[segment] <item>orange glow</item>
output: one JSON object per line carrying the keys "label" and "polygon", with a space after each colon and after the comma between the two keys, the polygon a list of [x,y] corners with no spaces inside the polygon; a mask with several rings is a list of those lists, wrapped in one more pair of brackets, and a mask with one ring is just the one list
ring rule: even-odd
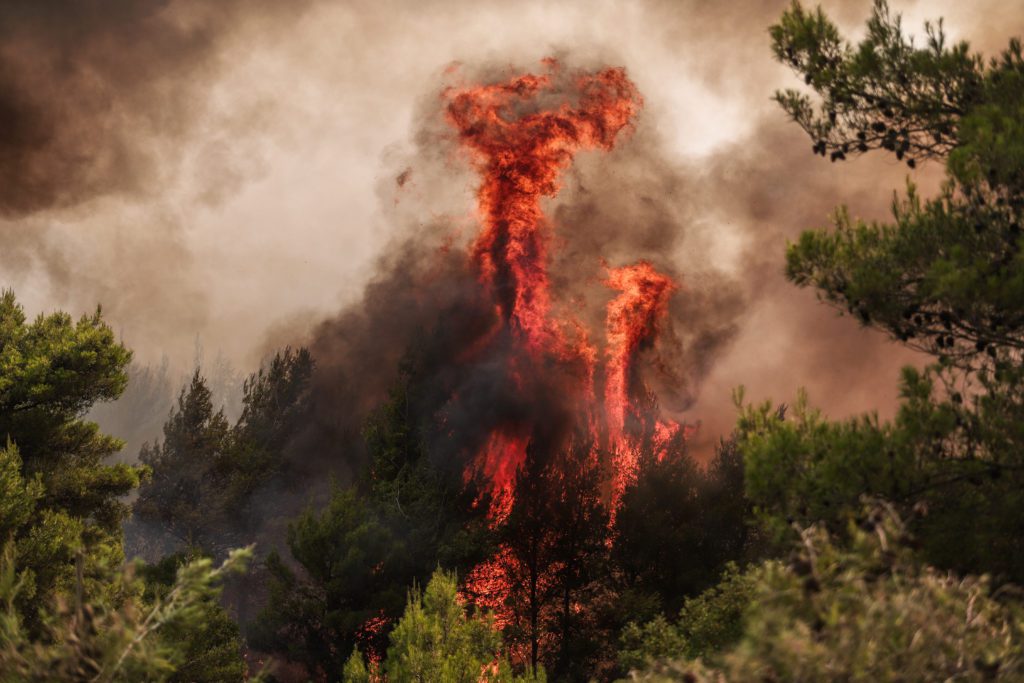
{"label": "orange glow", "polygon": [[[445,90],[448,120],[457,129],[461,143],[469,150],[482,178],[477,194],[483,227],[472,249],[482,280],[493,292],[502,317],[522,334],[522,340],[532,351],[553,350],[563,341],[558,329],[551,324],[549,283],[547,260],[551,229],[540,207],[541,197],[557,195],[560,174],[570,163],[576,150],[591,148],[611,149],[619,132],[630,124],[642,102],[623,69],[606,69],[595,74],[580,74],[573,82],[575,105],[565,100],[551,109],[519,114],[553,91],[553,73],[520,75],[504,83]],[[557,61],[546,60],[550,71],[558,72]]]}
{"label": "orange glow", "polygon": [[[642,261],[636,264],[609,270],[605,285],[621,293],[608,303],[606,320],[607,350],[605,393],[604,397],[609,443],[614,458],[611,507],[613,515],[624,489],[636,475],[640,445],[636,438],[629,438],[627,420],[632,420],[639,428],[645,420],[645,406],[638,404],[648,393],[636,373],[637,356],[643,349],[652,345],[667,318],[669,299],[678,286],[671,278],[658,272],[648,262]],[[665,444],[678,430],[679,425],[673,422],[659,421],[655,427],[655,438]]]}
{"label": "orange glow", "polygon": [[[649,447],[659,460],[684,427],[659,415],[655,401],[640,372],[643,351],[652,348],[669,323],[669,303],[679,284],[646,261],[606,270],[605,286],[615,294],[607,304],[604,335],[595,335],[603,350],[596,347],[586,327],[553,304],[548,267],[555,228],[543,213],[541,199],[558,195],[561,176],[579,150],[610,150],[633,123],[643,101],[622,68],[609,68],[593,73],[566,74],[555,60],[544,60],[544,73],[519,75],[501,83],[447,88],[443,93],[447,119],[481,178],[477,193],[480,228],[470,251],[478,279],[497,309],[498,327],[473,346],[474,355],[492,344],[512,342],[512,351],[501,355],[505,378],[526,404],[558,391],[558,403],[576,422],[562,431],[588,434],[593,462],[611,465],[602,489],[612,519],[625,487],[635,478],[641,451]],[[526,411],[530,416],[501,415],[465,468],[464,478],[485,482],[490,501],[488,516],[493,527],[503,523],[515,506],[516,477],[532,454],[529,447],[542,434],[546,448],[558,450],[558,430],[537,422],[566,418]],[[493,611],[498,629],[523,623],[524,616],[507,599],[510,586],[523,584],[523,571],[508,548],[502,546],[494,556],[474,568],[464,580],[465,595],[479,607]],[[534,581],[553,581],[555,567],[544,567]]]}

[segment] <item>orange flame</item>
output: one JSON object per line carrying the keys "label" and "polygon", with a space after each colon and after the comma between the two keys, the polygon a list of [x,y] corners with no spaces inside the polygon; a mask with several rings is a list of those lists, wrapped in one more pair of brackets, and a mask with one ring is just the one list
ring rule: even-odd
{"label": "orange flame", "polygon": [[[483,282],[493,290],[501,317],[522,333],[523,341],[535,352],[563,341],[549,320],[550,300],[547,261],[550,231],[540,206],[541,197],[557,195],[560,175],[578,149],[593,148],[611,149],[618,134],[631,123],[642,101],[622,68],[577,76],[574,85],[579,98],[575,106],[565,101],[552,110],[522,113],[553,88],[551,75],[524,74],[505,83],[446,90],[448,120],[454,125],[464,146],[470,150],[483,179],[477,194],[484,227],[472,248]],[[550,69],[558,69],[554,60],[547,60]]]}
{"label": "orange flame", "polygon": [[[678,286],[671,278],[658,272],[645,260],[636,264],[609,270],[605,285],[621,293],[607,304],[607,356],[605,390],[605,408],[609,441],[613,454],[612,510],[614,514],[619,499],[627,484],[636,475],[639,444],[627,437],[627,418],[641,424],[644,418],[636,399],[647,393],[635,371],[638,352],[653,344],[668,314],[669,299]],[[655,438],[667,442],[679,428],[676,423],[658,422]]]}
{"label": "orange flame", "polygon": [[[573,369],[574,384],[565,400],[579,406],[579,421],[594,443],[593,458],[611,458],[611,482],[605,482],[612,517],[626,486],[635,478],[641,448],[650,446],[658,458],[684,427],[675,421],[658,417],[654,401],[638,370],[641,352],[653,346],[668,324],[669,302],[679,285],[645,261],[608,270],[604,284],[616,294],[607,305],[603,355],[589,342],[585,327],[573,318],[554,315],[548,270],[553,228],[542,211],[541,199],[557,195],[561,176],[578,150],[612,149],[618,137],[632,125],[643,101],[622,68],[611,68],[572,76],[564,74],[555,60],[545,60],[548,73],[520,75],[496,84],[448,88],[443,94],[447,116],[482,179],[476,195],[482,227],[470,250],[480,282],[493,298],[502,329],[522,353],[509,354],[507,373],[518,391],[545,376],[553,365]],[[494,428],[479,453],[475,453],[465,471],[466,479],[481,477],[490,484],[489,518],[495,526],[505,520],[515,505],[515,481],[539,425],[519,424],[510,416],[509,423]],[[506,610],[505,596],[520,570],[508,548],[501,548],[493,557],[474,568],[465,579],[466,589],[478,605],[494,611],[500,628],[522,617]],[[594,377],[603,378],[603,387],[595,392]],[[496,338],[492,334],[480,343],[489,345]]]}

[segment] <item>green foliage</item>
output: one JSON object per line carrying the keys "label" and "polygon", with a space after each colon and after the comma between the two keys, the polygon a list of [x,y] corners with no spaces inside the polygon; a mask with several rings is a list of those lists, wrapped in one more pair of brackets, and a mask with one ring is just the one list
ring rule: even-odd
{"label": "green foliage", "polygon": [[356,644],[378,656],[385,651],[389,629],[402,614],[408,585],[427,580],[440,564],[466,569],[484,557],[487,530],[482,518],[485,507],[473,508],[474,488],[464,486],[460,472],[435,464],[424,450],[422,435],[429,418],[418,413],[418,380],[413,363],[406,363],[389,397],[368,419],[363,432],[369,453],[369,466],[357,486],[346,489],[335,487],[326,506],[320,511],[309,509],[289,526],[288,548],[299,568],[274,553],[268,559],[270,601],[257,619],[250,638],[257,647],[280,654],[327,678],[340,676]]}
{"label": "green foliage", "polygon": [[372,675],[358,649],[353,650],[343,669],[342,682],[347,683],[365,683],[373,678],[398,683],[436,681],[440,683],[474,683],[481,680],[496,683],[543,683],[546,679],[543,669],[520,676],[514,675],[502,651],[502,640],[491,616],[484,614],[468,614],[459,595],[456,575],[437,568],[423,593],[414,585],[408,595],[405,611],[390,635],[387,656],[379,672]]}
{"label": "green foliage", "polygon": [[391,681],[433,681],[457,683],[468,683],[478,681],[484,668],[496,659],[501,648],[501,638],[491,619],[487,617],[468,618],[458,596],[457,580],[454,574],[437,570],[422,594],[415,586],[410,593],[404,614],[392,631],[384,670]]}
{"label": "green foliage", "polygon": [[[216,683],[226,681],[241,681],[245,676],[245,664],[241,656],[242,644],[239,627],[216,598],[215,593],[196,598],[194,613],[170,619],[160,630],[159,637],[166,648],[173,654],[169,656],[176,669],[167,679],[172,683]],[[173,590],[180,569],[198,558],[178,554],[169,556],[154,565],[143,566],[139,574],[146,584],[146,600],[151,601],[160,600]]]}
{"label": "green foliage", "polygon": [[222,488],[224,471],[230,448],[230,428],[222,410],[214,411],[211,394],[197,368],[188,387],[181,389],[176,406],[165,425],[163,442],[153,446],[145,445],[139,459],[152,469],[152,479],[140,488],[134,511],[140,520],[156,524],[187,547],[198,547],[209,550],[218,542],[217,531],[223,524],[221,510],[216,509],[217,491]]}
{"label": "green foliage", "polygon": [[123,465],[104,465],[103,460],[121,447],[118,440],[100,433],[96,425],[79,419],[95,402],[115,399],[124,388],[130,352],[117,342],[98,311],[75,322],[64,312],[41,316],[29,323],[11,291],[0,293],[0,442],[6,445],[0,456],[0,490],[4,494],[0,509],[0,531],[16,543],[22,584],[17,598],[26,627],[33,631],[41,627],[36,613],[71,585],[77,563],[82,564],[83,586],[87,598],[113,598],[112,589],[104,580],[109,569],[122,563],[121,524],[128,510],[121,498],[138,484],[142,469]]}
{"label": "green foliage", "polygon": [[757,406],[742,406],[738,426],[742,447],[747,459],[747,495],[755,502],[768,525],[777,534],[784,533],[791,518],[806,523],[815,520],[834,521],[833,528],[845,528],[846,520],[843,516],[857,511],[861,494],[870,493],[899,498],[900,491],[893,487],[916,487],[910,470],[915,463],[887,448],[893,428],[880,425],[874,417],[855,418],[844,422],[829,422],[817,411],[808,407],[806,395],[801,393],[793,405],[784,411],[777,410],[770,402]]}
{"label": "green foliage", "polygon": [[775,100],[814,140],[814,152],[838,160],[873,149],[885,148],[913,167],[916,159],[947,155],[955,143],[955,130],[962,117],[970,111],[984,91],[982,59],[970,53],[966,42],[948,46],[941,25],[926,24],[926,46],[918,48],[903,32],[900,16],[891,14],[886,0],[875,0],[874,10],[867,24],[867,36],[855,47],[843,40],[837,27],[819,8],[809,12],[797,0],[770,30],[773,52],[778,60],[792,67],[817,94],[821,102],[816,108],[809,96],[795,89],[776,93]]}
{"label": "green foliage", "polygon": [[250,506],[257,491],[276,480],[288,479],[292,440],[308,419],[311,407],[310,384],[314,366],[312,356],[306,348],[294,349],[286,347],[283,351],[276,353],[267,366],[248,378],[243,385],[242,412],[232,432],[233,443],[227,467],[230,473],[224,505],[238,518],[236,522],[250,527],[256,523]]}
{"label": "green foliage", "polygon": [[[122,499],[149,469],[102,463],[122,446],[118,440],[101,434],[95,424],[79,419],[98,401],[113,400],[124,390],[130,353],[116,341],[98,312],[75,323],[63,313],[41,316],[30,325],[9,291],[0,296],[0,427],[6,446],[0,450],[0,538],[8,539],[0,564],[0,681],[242,680],[245,672],[239,649],[238,629],[217,603],[223,576],[240,568],[251,552],[235,552],[216,570],[208,559],[187,563],[160,581],[144,570],[148,585],[123,572],[121,526],[128,510]],[[201,401],[187,405],[171,422],[167,433],[177,445],[207,440],[209,431],[194,430],[195,416],[208,412]]]}
{"label": "green foliage", "polygon": [[7,538],[15,536],[28,526],[34,515],[38,502],[45,492],[39,476],[27,481],[22,473],[22,461],[16,446],[9,442],[5,449],[0,450],[0,536]]}
{"label": "green foliage", "polygon": [[155,552],[195,547],[209,553],[222,554],[232,545],[250,541],[261,519],[253,504],[256,493],[269,486],[285,486],[289,444],[309,410],[309,385],[313,364],[309,351],[287,349],[275,355],[267,367],[250,376],[243,386],[243,412],[235,425],[230,425],[222,408],[216,408],[209,385],[197,368],[188,386],[181,389],[176,405],[164,426],[163,442],[144,445],[139,459],[151,468],[152,478],[141,487],[134,508],[136,519],[148,525],[143,531],[152,545],[156,531],[167,535],[174,541],[159,545]]}
{"label": "green foliage", "polygon": [[[175,670],[186,672],[196,663],[187,659],[190,651],[178,649],[180,634],[203,632],[210,605],[215,604],[219,591],[218,585],[227,574],[241,570],[251,554],[250,549],[235,551],[216,569],[208,559],[197,560],[179,567],[174,584],[150,603],[129,599],[116,606],[100,601],[81,602],[80,596],[72,608],[62,599],[45,611],[43,633],[36,638],[27,630],[16,604],[24,583],[24,572],[19,571],[13,546],[8,545],[0,559],[0,681],[14,683],[29,681],[68,683],[81,681],[110,682],[189,680],[242,680],[243,671],[237,668],[217,670],[221,678],[195,678],[191,672],[178,677]],[[110,576],[111,582],[123,587],[126,593],[133,592],[130,573],[120,577]]]}
{"label": "green foliage", "polygon": [[729,563],[717,584],[695,597],[687,598],[674,624],[660,616],[645,624],[630,623],[623,631],[620,640],[619,662],[625,670],[641,669],[658,660],[681,656],[689,660],[710,657],[735,644],[743,634],[743,616],[750,606],[754,585],[753,571],[741,572],[736,564]]}
{"label": "green foliage", "polygon": [[[652,595],[658,613],[676,613],[686,598],[696,595],[714,583],[728,562],[752,559],[758,550],[758,540],[750,524],[751,508],[743,493],[745,479],[743,457],[732,438],[719,444],[714,457],[706,468],[699,467],[689,455],[682,440],[673,444],[657,459],[651,451],[642,458],[636,480],[626,488],[615,520],[613,558],[619,579],[628,590]],[[632,620],[642,620],[648,615],[633,612],[627,616]]]}
{"label": "green foliage", "polygon": [[[301,577],[274,552],[266,561],[270,576],[269,604],[254,624],[251,638],[254,645],[272,651],[280,651],[292,661],[305,664],[310,670],[332,677],[340,673],[358,638],[364,634],[364,624],[383,615],[399,615],[404,601],[405,558],[400,544],[372,513],[365,500],[353,490],[336,488],[327,507],[319,513],[309,510],[289,527],[288,545],[292,555],[304,570]],[[386,634],[367,631],[371,646],[381,652]]]}
{"label": "green foliage", "polygon": [[401,537],[415,568],[403,585],[427,580],[439,564],[461,570],[486,557],[489,540],[483,517],[489,501],[473,482],[465,482],[460,468],[433,457],[425,445],[426,437],[435,427],[436,415],[424,395],[432,391],[419,373],[414,356],[401,362],[398,380],[391,389],[387,399],[370,414],[364,425],[363,434],[369,456],[369,463],[360,482],[360,488],[374,503],[374,508],[395,537]]}
{"label": "green foliage", "polygon": [[892,508],[878,506],[868,510],[849,532],[850,544],[838,544],[820,525],[803,529],[788,562],[768,561],[752,573],[753,594],[740,641],[732,648],[701,663],[681,659],[660,662],[633,678],[648,681],[799,681],[960,680],[966,681],[1019,680],[1024,674],[1024,633],[1020,603],[994,593],[987,577],[959,577],[921,565],[907,546],[907,530]]}
{"label": "green foliage", "polygon": [[370,673],[367,667],[362,654],[357,647],[355,648],[345,663],[342,673],[341,679],[343,683],[370,683]]}
{"label": "green foliage", "polygon": [[122,345],[115,343],[112,331],[102,320],[100,310],[90,316],[83,316],[76,325],[66,313],[56,313],[46,316],[40,315],[33,323],[27,324],[23,310],[10,290],[0,295],[0,408],[5,431],[15,431],[15,427],[35,419],[56,423],[59,418],[70,418],[82,413],[97,401],[115,399],[123,390],[127,379],[124,370],[130,359],[130,353]]}
{"label": "green foliage", "polygon": [[741,417],[742,449],[747,456],[748,492],[777,530],[785,528],[785,520],[825,520],[833,531],[841,531],[862,493],[882,496],[908,507],[919,500],[927,503],[932,514],[914,523],[928,560],[942,566],[975,573],[992,572],[1001,579],[1024,580],[1024,552],[1016,542],[1024,509],[1024,462],[1018,445],[1024,429],[1024,308],[1024,260],[1020,256],[1024,202],[1024,59],[1016,39],[999,58],[987,62],[969,52],[965,42],[948,49],[940,27],[929,29],[927,49],[915,49],[883,2],[877,2],[864,42],[856,49],[847,46],[822,11],[808,12],[796,3],[772,30],[776,56],[795,67],[824,101],[816,113],[805,95],[792,92],[778,96],[781,104],[816,140],[814,149],[840,151],[857,136],[862,151],[879,146],[907,158],[931,158],[946,161],[947,181],[936,197],[925,200],[911,184],[904,198],[894,200],[892,223],[868,223],[852,219],[846,209],[837,210],[834,229],[806,232],[787,252],[787,274],[797,285],[815,287],[824,300],[911,347],[935,356],[935,363],[923,371],[906,369],[901,382],[902,408],[890,424],[871,416],[831,423],[799,400],[790,422],[777,419],[770,405],[746,409]]}
{"label": "green foliage", "polygon": [[[1019,41],[1013,40],[1000,58],[986,65],[980,57],[969,55],[966,42],[947,51],[940,29],[929,30],[929,50],[916,50],[901,33],[898,17],[891,17],[883,2],[877,2],[865,41],[855,53],[846,48],[839,67],[831,67],[825,54],[839,41],[837,30],[819,11],[813,15],[796,4],[772,30],[777,57],[791,63],[790,52],[797,55],[795,66],[825,98],[822,111],[834,111],[837,91],[870,89],[847,72],[868,73],[875,87],[895,91],[884,99],[880,124],[877,105],[859,105],[853,113],[841,109],[836,122],[824,114],[812,115],[807,96],[792,92],[778,98],[786,110],[821,144],[832,148],[855,127],[885,127],[884,136],[898,135],[897,156],[929,156],[947,161],[949,181],[936,199],[923,200],[911,184],[905,199],[894,201],[892,225],[854,221],[843,208],[837,212],[834,231],[807,232],[788,251],[788,275],[800,286],[814,286],[829,301],[915,347],[968,364],[1001,356],[1000,350],[1021,350],[1024,322],[1018,302],[1024,291],[1024,276],[1019,256],[1024,188],[1024,62]],[[922,99],[916,104],[892,104],[891,98]],[[930,139],[934,142],[906,142],[906,136]],[[871,120],[863,120],[863,111],[870,111]]]}
{"label": "green foliage", "polygon": [[[890,17],[884,3],[878,2],[869,26],[869,35],[855,56],[846,55],[841,68],[828,67],[821,45],[838,42],[837,31],[819,11],[812,15],[796,4],[772,30],[777,57],[789,62],[789,51],[800,55],[796,68],[807,75],[814,89],[830,94],[847,86],[849,68],[872,73],[879,87],[891,87],[911,98],[935,98],[933,105],[887,107],[889,128],[942,140],[942,144],[927,148],[927,155],[948,161],[949,181],[938,197],[924,201],[911,185],[906,198],[893,203],[894,224],[867,223],[852,220],[844,209],[837,212],[834,231],[807,232],[788,251],[788,274],[796,284],[816,287],[827,300],[900,339],[926,351],[975,365],[989,357],[1000,358],[1003,350],[1021,350],[1024,323],[1018,303],[1024,291],[1024,276],[1019,253],[1024,203],[1024,62],[1019,41],[1014,40],[1000,58],[985,65],[979,56],[968,56],[966,43],[945,51],[941,30],[930,31],[929,51],[915,51],[901,34],[898,17]],[[832,124],[820,116],[809,124],[793,101],[808,99],[793,92],[779,101],[814,137],[852,126],[844,113]],[[926,149],[914,142],[908,155]],[[915,86],[900,85],[900,78],[909,79]],[[932,86],[917,85],[917,79],[927,79]],[[949,107],[949,116],[935,113]]]}

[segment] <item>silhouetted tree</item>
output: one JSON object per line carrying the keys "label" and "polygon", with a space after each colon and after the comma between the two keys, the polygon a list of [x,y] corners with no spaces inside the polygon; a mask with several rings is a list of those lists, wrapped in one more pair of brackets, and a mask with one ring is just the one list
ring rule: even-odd
{"label": "silhouetted tree", "polygon": [[[636,479],[624,492],[614,529],[613,561],[623,590],[650,596],[651,617],[658,613],[676,614],[686,598],[694,596],[715,583],[728,562],[742,562],[756,559],[756,547],[752,524],[753,511],[744,494],[743,462],[734,440],[725,440],[720,443],[712,460],[705,469],[698,466],[687,452],[684,440],[680,436],[659,453],[648,450],[643,453]],[[633,606],[629,619],[644,618]]]}
{"label": "silhouetted tree", "polygon": [[554,678],[586,678],[600,656],[596,605],[606,598],[608,509],[601,485],[608,480],[604,466],[588,439],[580,436],[553,454],[530,444],[525,461],[516,476],[511,509],[496,531],[501,548],[487,567],[503,590],[509,622],[504,631],[507,640],[529,669],[543,665]]}
{"label": "silhouetted tree", "polygon": [[407,586],[428,580],[439,565],[463,571],[487,555],[488,532],[483,516],[486,506],[472,504],[478,499],[473,486],[466,485],[459,470],[433,460],[424,448],[423,430],[430,427],[433,416],[419,413],[419,380],[414,362],[405,361],[388,397],[367,419],[364,429],[369,465],[356,484],[348,488],[336,487],[327,505],[320,511],[310,508],[288,527],[288,547],[292,561],[274,552],[268,559],[269,598],[252,631],[252,641],[257,648],[280,653],[314,673],[332,678],[340,676],[354,648],[382,656],[390,631],[405,607]]}
{"label": "silhouetted tree", "polygon": [[260,492],[271,498],[288,487],[288,451],[291,440],[303,425],[309,410],[309,382],[314,363],[306,349],[287,349],[274,355],[268,366],[251,375],[243,386],[242,413],[235,426],[230,425],[222,408],[216,408],[211,390],[197,368],[187,388],[183,388],[164,428],[163,441],[143,447],[139,458],[152,469],[152,479],[141,487],[134,509],[137,520],[147,526],[133,530],[132,539],[152,543],[159,534],[167,534],[178,542],[156,547],[161,552],[191,545],[218,556],[229,546],[252,542],[268,505],[261,505]]}
{"label": "silhouetted tree", "polygon": [[222,410],[214,410],[210,392],[197,368],[187,388],[181,390],[176,405],[164,427],[164,441],[151,446],[146,443],[140,454],[140,460],[152,469],[152,478],[141,487],[133,510],[139,520],[170,536],[186,548],[198,548],[216,555],[224,539],[220,533],[226,523],[221,505],[223,488],[228,476],[227,467],[231,443],[230,427]]}

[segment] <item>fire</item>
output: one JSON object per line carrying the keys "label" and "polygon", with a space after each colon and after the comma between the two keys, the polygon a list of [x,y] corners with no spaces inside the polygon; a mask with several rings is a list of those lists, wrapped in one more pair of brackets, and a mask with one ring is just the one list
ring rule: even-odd
{"label": "fire", "polygon": [[[632,440],[628,431],[635,433],[638,427],[644,426],[649,406],[640,405],[637,399],[647,399],[647,392],[636,372],[637,353],[654,343],[668,314],[669,299],[678,286],[670,277],[656,271],[651,264],[642,261],[637,264],[609,270],[605,285],[621,293],[607,304],[607,360],[604,398],[609,446],[613,455],[612,509],[613,515],[624,488],[635,474],[638,466],[639,447],[635,435]],[[678,429],[678,424],[659,421],[656,425],[655,439],[666,443]]]}
{"label": "fire", "polygon": [[496,432],[491,435],[490,440],[479,457],[473,464],[479,470],[468,474],[481,474],[492,483],[490,516],[495,520],[503,520],[510,512],[514,497],[513,487],[516,474],[525,461],[528,437],[520,435],[513,435]]}
{"label": "fire", "polygon": [[641,105],[641,99],[622,69],[609,69],[576,77],[574,85],[579,100],[573,105],[565,101],[552,110],[523,113],[553,88],[552,75],[522,75],[504,83],[446,91],[447,115],[465,147],[470,150],[483,180],[477,194],[484,227],[472,250],[483,282],[492,290],[501,317],[521,333],[522,341],[533,351],[550,350],[562,342],[559,328],[552,326],[549,279],[547,265],[551,228],[541,209],[540,199],[558,194],[560,173],[570,164],[576,150],[591,148],[611,149],[618,134],[630,124]]}
{"label": "fire", "polygon": [[[502,83],[445,89],[446,116],[482,178],[477,193],[481,229],[470,250],[480,281],[493,297],[499,317],[523,353],[512,355],[508,372],[518,384],[541,371],[540,366],[554,362],[578,368],[575,398],[595,440],[615,455],[613,493],[616,499],[635,468],[639,434],[650,420],[650,398],[636,371],[638,354],[654,343],[667,320],[669,299],[679,286],[647,262],[610,269],[604,285],[620,293],[608,304],[603,403],[596,397],[592,381],[601,359],[582,325],[572,318],[554,316],[548,268],[553,228],[541,209],[541,199],[558,194],[561,175],[578,151],[589,149],[612,150],[617,139],[632,126],[643,100],[622,68],[608,68],[594,73],[564,74],[558,62],[548,59],[546,73],[518,75]],[[483,474],[493,483],[492,514],[499,520],[510,507],[515,474],[525,459],[533,425],[516,424],[496,429],[466,475]],[[668,440],[679,428],[673,421],[658,421],[656,438]]]}
{"label": "fire", "polygon": [[[552,458],[576,434],[583,433],[589,446],[586,465],[557,465],[586,468],[597,462],[610,465],[610,480],[603,483],[609,514],[613,519],[623,491],[636,476],[640,452],[649,447],[656,457],[681,433],[682,425],[659,415],[656,400],[642,378],[642,354],[653,347],[669,326],[669,304],[680,285],[646,261],[607,269],[603,283],[609,291],[603,334],[591,334],[580,321],[565,313],[553,299],[549,269],[556,228],[542,211],[542,199],[558,195],[561,177],[579,150],[609,150],[630,130],[642,105],[641,97],[623,69],[609,68],[593,73],[565,73],[554,60],[545,60],[545,73],[518,75],[502,83],[447,88],[443,94],[447,119],[480,176],[477,198],[481,228],[470,249],[473,268],[497,314],[498,326],[473,346],[471,353],[502,367],[494,376],[520,397],[515,410],[495,410],[478,451],[470,454],[464,477],[484,481],[489,487],[489,518],[495,527],[508,518],[516,503],[516,478],[533,457]],[[521,569],[506,547],[472,570],[464,583],[478,605],[494,610],[500,627],[524,618],[521,614],[502,612],[503,596],[509,586],[522,582]],[[558,414],[530,407],[534,402],[550,400]],[[534,583],[549,581],[553,566],[534,574]]]}

